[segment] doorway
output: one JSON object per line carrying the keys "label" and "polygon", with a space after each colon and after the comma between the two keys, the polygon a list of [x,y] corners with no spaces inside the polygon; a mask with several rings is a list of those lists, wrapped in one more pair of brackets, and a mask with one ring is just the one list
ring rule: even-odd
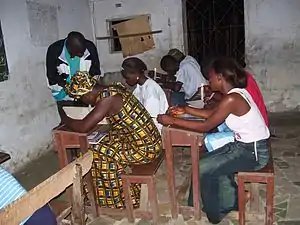
{"label": "doorway", "polygon": [[183,0],[183,19],[184,21],[186,34],[185,39],[185,45],[187,49],[187,53],[192,56],[203,66],[214,57],[219,56],[225,56],[233,58],[244,65],[245,61],[245,37],[244,14],[244,0]]}

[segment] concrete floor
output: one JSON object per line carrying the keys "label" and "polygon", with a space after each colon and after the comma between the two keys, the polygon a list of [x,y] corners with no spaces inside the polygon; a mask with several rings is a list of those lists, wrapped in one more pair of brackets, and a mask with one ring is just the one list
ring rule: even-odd
{"label": "concrete floor", "polygon": [[[272,139],[273,156],[275,164],[276,179],[275,180],[275,224],[280,225],[300,225],[300,147],[300,113],[279,113],[270,115],[270,123],[272,127],[272,132],[277,136]],[[49,152],[37,160],[32,162],[16,175],[17,179],[29,190],[51,175],[58,171],[58,164],[57,155],[53,152]],[[168,201],[168,194],[166,188],[166,178],[165,167],[163,163],[157,174],[157,182],[158,198],[162,215],[161,220],[161,224],[186,224],[190,225],[197,224],[209,224],[204,218],[201,223],[197,223],[191,218],[184,218],[180,216],[178,220],[172,221],[170,217],[170,213]],[[190,160],[190,154],[188,149],[179,148],[175,156],[176,164],[181,166],[176,167],[176,182],[179,184],[183,182],[191,165]],[[103,216],[92,224],[107,225],[113,224],[118,225],[128,225],[126,218],[112,218]],[[68,205],[64,196],[61,196],[51,203],[56,213],[58,213]],[[236,220],[229,217],[224,220],[220,223],[224,225],[237,224]],[[136,224],[142,225],[151,224],[151,221],[140,220],[136,220]],[[249,221],[249,224],[255,225],[264,224],[263,221]],[[262,204],[263,206],[265,190],[263,186],[261,186]]]}

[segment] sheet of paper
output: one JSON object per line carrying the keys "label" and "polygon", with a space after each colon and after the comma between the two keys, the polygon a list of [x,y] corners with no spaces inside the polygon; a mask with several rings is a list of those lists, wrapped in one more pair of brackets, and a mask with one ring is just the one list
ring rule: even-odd
{"label": "sheet of paper", "polygon": [[[68,117],[79,120],[81,120],[94,108],[84,107],[76,107],[67,106],[63,107],[63,109],[66,113]],[[108,124],[108,121],[105,119],[104,119],[97,124]]]}
{"label": "sheet of paper", "polygon": [[204,102],[201,100],[196,100],[194,101],[189,101],[187,102],[190,107],[192,107],[202,109],[204,106]]}

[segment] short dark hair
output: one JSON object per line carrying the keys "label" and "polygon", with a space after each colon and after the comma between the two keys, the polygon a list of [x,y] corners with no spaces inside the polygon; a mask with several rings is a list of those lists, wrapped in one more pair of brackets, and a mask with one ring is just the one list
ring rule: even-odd
{"label": "short dark hair", "polygon": [[221,74],[227,82],[231,84],[233,87],[238,88],[246,88],[247,84],[247,77],[246,72],[234,59],[223,57],[215,59],[211,64],[209,68],[214,70],[216,74]]}
{"label": "short dark hair", "polygon": [[132,57],[125,59],[122,64],[122,68],[125,70],[128,70],[134,73],[137,72],[142,73],[147,70],[147,67],[145,63],[140,59],[136,57]]}
{"label": "short dark hair", "polygon": [[84,36],[80,32],[74,31],[73,31],[69,33],[67,37],[67,45],[75,45],[77,47],[86,49],[85,48],[85,44],[86,40]]}
{"label": "short dark hair", "polygon": [[163,70],[164,70],[169,67],[177,64],[178,62],[173,56],[169,55],[164,55],[166,56],[163,56],[160,62],[160,65]]}

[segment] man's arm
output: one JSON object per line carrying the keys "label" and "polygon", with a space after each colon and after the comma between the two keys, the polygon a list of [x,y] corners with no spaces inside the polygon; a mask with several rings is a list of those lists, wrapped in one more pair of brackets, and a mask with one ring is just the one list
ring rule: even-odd
{"label": "man's arm", "polygon": [[100,66],[99,58],[98,54],[97,49],[94,43],[90,41],[88,41],[88,45],[89,47],[88,49],[90,53],[91,61],[91,65],[89,73],[93,76],[97,75],[101,75]]}
{"label": "man's arm", "polygon": [[53,45],[50,45],[47,51],[46,58],[46,70],[49,85],[51,86],[52,85],[58,84],[59,86],[64,87],[66,83],[63,76],[59,76],[57,73],[56,57],[56,53],[54,48]]}
{"label": "man's arm", "polygon": [[170,89],[176,92],[179,92],[180,91],[183,84],[180,82],[167,82],[163,84],[163,87],[167,89]]}

